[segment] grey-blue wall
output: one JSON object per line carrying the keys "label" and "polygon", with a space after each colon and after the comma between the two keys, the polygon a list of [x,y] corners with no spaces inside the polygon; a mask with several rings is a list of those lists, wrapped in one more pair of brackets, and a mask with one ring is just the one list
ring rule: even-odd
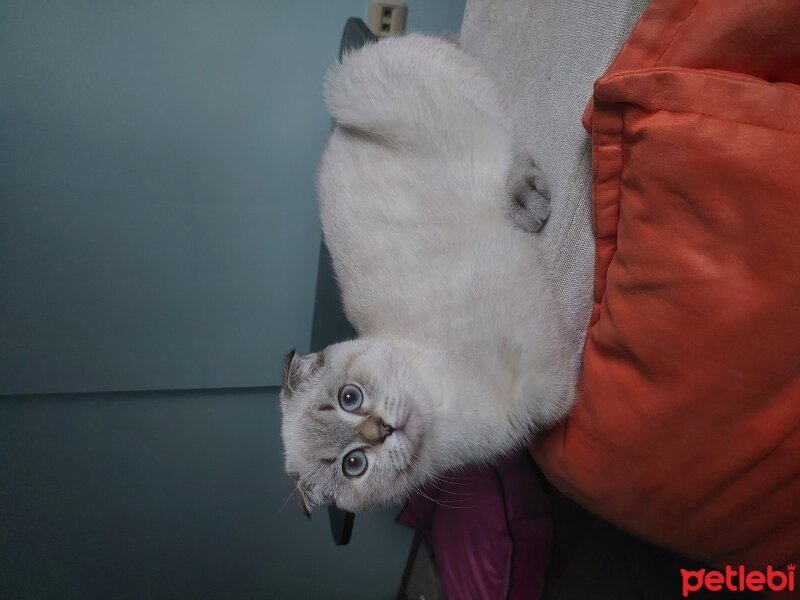
{"label": "grey-blue wall", "polygon": [[274,392],[260,390],[185,392],[61,398],[7,398],[0,401],[0,597],[4,600],[51,599],[55,600],[172,599],[337,598],[373,600],[395,598],[412,533],[392,522],[393,513],[359,514],[350,546],[334,547],[324,510],[308,521],[299,513],[282,466],[281,443],[277,434],[278,402]]}
{"label": "grey-blue wall", "polygon": [[[321,98],[323,76],[337,53],[342,26],[348,16],[365,16],[364,0],[64,0],[1,0],[0,13],[0,282],[0,394],[277,385],[282,357],[292,346],[307,349],[319,246],[319,228],[313,186],[316,164],[331,123]],[[418,0],[409,2],[409,29],[457,32],[465,0]]]}
{"label": "grey-blue wall", "polygon": [[[411,533],[392,523],[393,512],[359,516],[350,547],[334,548],[323,512],[310,522],[299,516],[283,473],[276,392],[281,357],[290,346],[308,347],[320,239],[313,188],[313,173],[330,125],[321,100],[321,79],[336,53],[344,19],[366,14],[361,0],[70,1],[0,0],[0,599],[229,598],[391,598],[396,592]],[[408,29],[436,32],[458,31],[464,0],[411,0]]]}

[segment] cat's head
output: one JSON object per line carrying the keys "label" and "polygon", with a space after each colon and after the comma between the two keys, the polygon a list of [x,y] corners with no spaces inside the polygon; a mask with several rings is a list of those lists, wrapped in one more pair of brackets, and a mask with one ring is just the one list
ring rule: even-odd
{"label": "cat's head", "polygon": [[430,399],[423,385],[404,356],[385,342],[368,339],[361,339],[329,346],[321,352],[300,356],[292,352],[286,358],[281,396],[282,428],[287,473],[293,479],[299,504],[307,514],[319,506],[332,505],[352,512],[398,503],[423,482],[426,467],[424,439],[431,417]]}

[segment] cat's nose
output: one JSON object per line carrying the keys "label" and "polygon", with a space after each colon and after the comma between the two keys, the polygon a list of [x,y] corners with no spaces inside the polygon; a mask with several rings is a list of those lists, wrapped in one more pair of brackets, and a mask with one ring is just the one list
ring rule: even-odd
{"label": "cat's nose", "polygon": [[371,417],[362,423],[359,427],[359,429],[363,437],[370,443],[382,443],[387,437],[393,433],[394,429],[380,418]]}
{"label": "cat's nose", "polygon": [[381,435],[382,441],[387,437],[393,433],[394,428],[386,423],[380,418],[378,420],[378,427]]}

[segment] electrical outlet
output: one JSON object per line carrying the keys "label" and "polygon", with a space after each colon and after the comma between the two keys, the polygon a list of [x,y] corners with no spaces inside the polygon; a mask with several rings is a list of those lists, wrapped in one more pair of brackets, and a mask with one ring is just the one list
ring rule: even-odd
{"label": "electrical outlet", "polygon": [[398,2],[388,2],[376,0],[371,0],[368,4],[367,19],[367,24],[370,29],[376,36],[385,37],[402,33],[405,28],[407,9],[406,4]]}

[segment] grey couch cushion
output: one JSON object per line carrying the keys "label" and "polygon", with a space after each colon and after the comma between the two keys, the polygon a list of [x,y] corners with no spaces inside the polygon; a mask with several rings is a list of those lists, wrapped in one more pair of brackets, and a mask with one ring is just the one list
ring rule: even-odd
{"label": "grey couch cushion", "polygon": [[625,40],[647,4],[647,0],[468,0],[459,41],[465,50],[483,62],[505,88],[511,100],[512,115],[519,129],[518,136],[522,146],[545,172],[551,189],[554,213],[543,233],[553,266],[558,298],[572,329],[574,343],[581,348],[592,304],[592,285],[594,254],[590,186],[591,160],[589,138],[581,124],[581,116],[592,91],[593,82],[603,72]]}

